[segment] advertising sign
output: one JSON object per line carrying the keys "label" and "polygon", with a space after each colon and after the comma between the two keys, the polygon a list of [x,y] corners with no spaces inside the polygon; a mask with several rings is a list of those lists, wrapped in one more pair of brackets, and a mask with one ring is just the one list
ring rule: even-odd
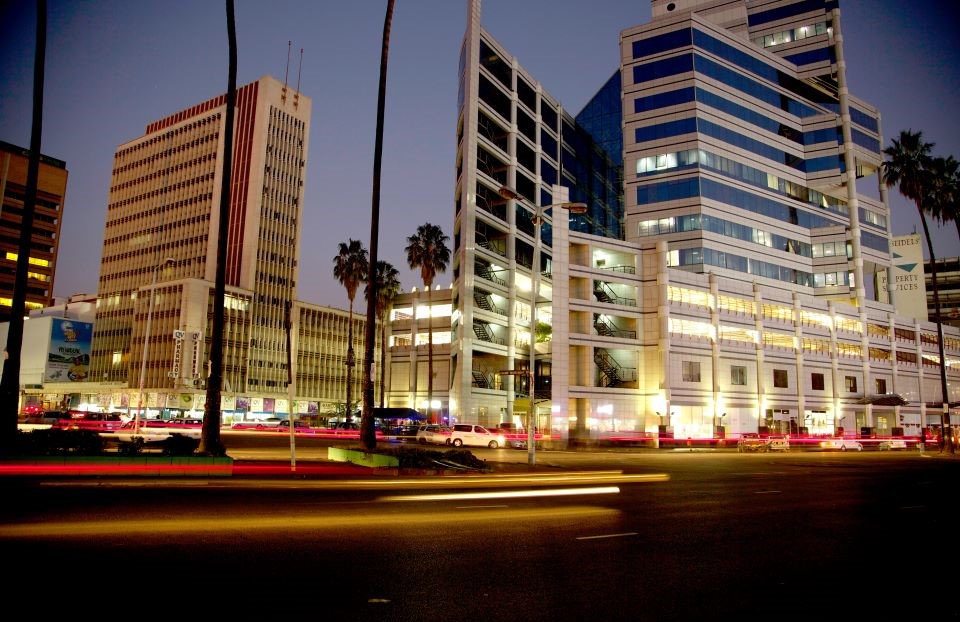
{"label": "advertising sign", "polygon": [[893,304],[898,314],[924,321],[928,321],[928,314],[924,270],[923,247],[919,234],[891,237],[891,245],[893,264],[891,271],[892,282],[888,282],[886,271],[880,271],[877,276],[878,301],[889,302],[892,293]]}
{"label": "advertising sign", "polygon": [[87,379],[89,371],[93,324],[85,322],[54,318],[51,324],[50,343],[44,377],[46,381],[57,382],[81,382]]}

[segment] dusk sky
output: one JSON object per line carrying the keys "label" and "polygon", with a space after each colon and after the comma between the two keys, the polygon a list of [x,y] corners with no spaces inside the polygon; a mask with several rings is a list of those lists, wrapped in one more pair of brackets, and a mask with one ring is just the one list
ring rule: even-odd
{"label": "dusk sky", "polygon": [[[117,146],[141,136],[149,123],[225,92],[228,49],[224,0],[49,0],[42,153],[66,161],[69,176],[54,294],[96,293],[112,161]],[[236,0],[239,87],[267,74],[284,80],[290,41],[292,46],[288,83],[296,88],[302,47],[301,91],[313,99],[312,131],[307,167],[298,298],[302,301],[347,308],[346,292],[331,275],[338,242],[356,238],[368,247],[380,45],[386,0],[332,1]],[[380,257],[399,268],[404,289],[420,285],[418,272],[408,269],[403,249],[407,238],[425,221],[438,225],[453,238],[456,114],[459,46],[465,29],[466,0],[397,0],[390,47],[381,202]],[[933,154],[960,157],[960,99],[958,21],[951,2],[916,0],[840,0],[850,92],[881,109],[884,146],[903,129],[922,130],[926,140],[936,143]],[[619,66],[619,31],[650,20],[648,0],[484,0],[483,26],[574,115]],[[36,3],[27,0],[0,0],[0,140],[27,148],[30,142]],[[896,236],[921,230],[915,207],[891,190],[892,230]],[[932,223],[937,257],[960,257],[960,243],[954,224],[940,229]],[[446,287],[453,279],[450,269],[434,281]],[[875,177],[865,180],[875,196]]]}

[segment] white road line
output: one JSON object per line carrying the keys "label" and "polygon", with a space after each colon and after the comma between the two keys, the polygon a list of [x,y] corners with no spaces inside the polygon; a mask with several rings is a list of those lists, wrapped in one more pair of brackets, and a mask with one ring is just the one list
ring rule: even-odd
{"label": "white road line", "polygon": [[779,494],[782,492],[778,490],[764,490],[762,491],[755,491],[755,494]]}
{"label": "white road line", "polygon": [[608,534],[588,536],[577,537],[576,540],[589,540],[622,537],[636,536],[639,533],[635,532],[625,532],[627,533]]}

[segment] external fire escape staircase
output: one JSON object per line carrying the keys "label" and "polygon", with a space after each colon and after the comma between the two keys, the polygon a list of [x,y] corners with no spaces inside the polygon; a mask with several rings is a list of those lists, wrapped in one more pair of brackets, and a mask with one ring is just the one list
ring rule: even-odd
{"label": "external fire escape staircase", "polygon": [[609,353],[602,349],[596,349],[594,353],[594,360],[600,370],[603,377],[601,381],[601,386],[606,387],[618,387],[624,380],[624,370],[613,358]]}

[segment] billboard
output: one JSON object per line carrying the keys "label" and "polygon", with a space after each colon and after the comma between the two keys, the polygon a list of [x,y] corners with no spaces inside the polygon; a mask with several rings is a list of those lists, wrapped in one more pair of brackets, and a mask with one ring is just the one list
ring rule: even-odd
{"label": "billboard", "polygon": [[888,283],[886,270],[877,273],[878,301],[889,302],[891,292],[895,309],[898,314],[924,321],[928,320],[927,300],[924,270],[923,247],[919,234],[891,237],[891,246],[893,265],[891,271],[892,283]]}
{"label": "billboard", "polygon": [[51,324],[51,331],[47,359],[44,376],[46,381],[59,382],[81,382],[87,380],[89,373],[93,324],[74,320],[54,318]]}

